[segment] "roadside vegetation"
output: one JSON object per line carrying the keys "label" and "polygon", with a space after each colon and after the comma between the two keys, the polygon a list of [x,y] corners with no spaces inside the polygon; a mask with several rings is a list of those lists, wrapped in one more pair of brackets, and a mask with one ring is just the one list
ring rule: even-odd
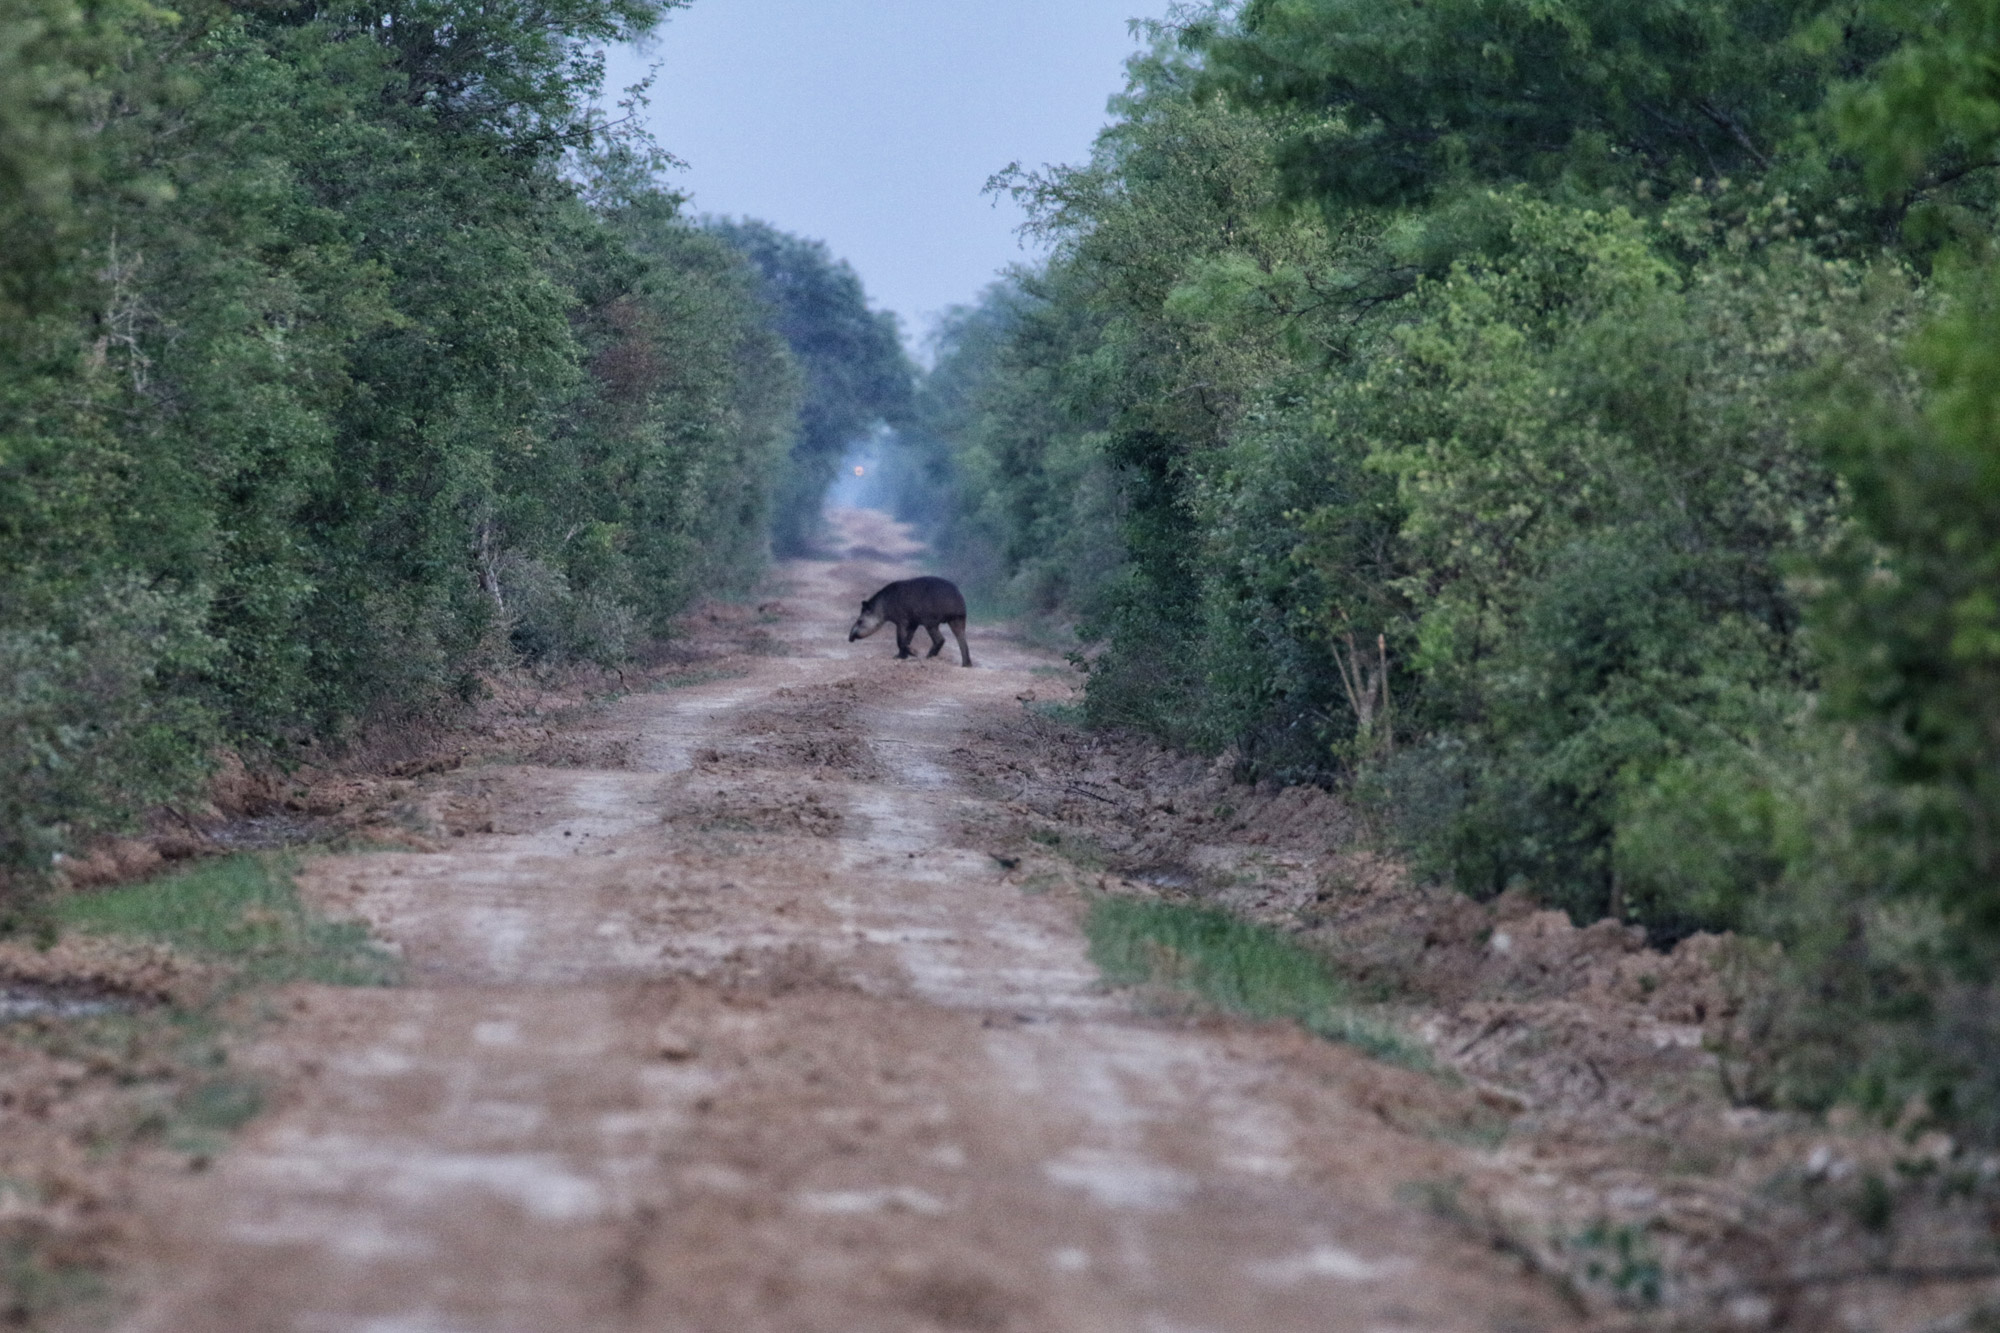
{"label": "roadside vegetation", "polygon": [[895,315],[868,308],[860,278],[849,265],[834,258],[825,244],[789,235],[763,222],[717,219],[705,223],[705,230],[743,257],[757,274],[758,290],[797,365],[803,385],[796,430],[778,474],[771,521],[771,546],[781,557],[816,554],[823,534],[822,505],[845,451],[880,428],[907,423],[917,371],[904,351]]}
{"label": "roadside vegetation", "polygon": [[186,870],[146,881],[60,899],[54,910],[65,931],[160,944],[221,971],[230,988],[307,981],[330,985],[381,985],[393,983],[400,971],[394,958],[371,941],[366,927],[357,921],[330,921],[305,908],[293,880],[291,859],[280,854],[243,854],[199,862]]}
{"label": "roadside vegetation", "polygon": [[220,753],[272,770],[416,719],[451,719],[509,667],[623,662],[696,598],[744,592],[767,563],[774,520],[789,547],[805,541],[831,435],[864,434],[908,397],[910,376],[889,317],[869,311],[858,281],[820,247],[755,224],[699,225],[662,180],[666,156],[631,125],[635,101],[604,107],[603,48],[649,31],[679,0],[561,0],[553,6],[430,4],[392,11],[340,3],[268,6],[36,0],[11,8],[0,49],[0,543],[0,927],[20,924],[59,858],[165,804],[196,804]]}
{"label": "roadside vegetation", "polygon": [[330,921],[304,906],[293,880],[291,859],[278,854],[241,854],[204,861],[180,872],[93,893],[64,895],[50,904],[63,938],[48,955],[19,940],[0,945],[0,1150],[0,1323],[28,1329],[97,1326],[116,1308],[115,1259],[124,1234],[103,1217],[129,1191],[133,1172],[150,1169],[202,1170],[266,1104],[266,1079],[231,1056],[284,1012],[270,987],[300,981],[339,986],[393,985],[401,969],[359,923]]}
{"label": "roadside vegetation", "polygon": [[2000,267],[1993,248],[2000,107],[1991,16],[1974,4],[1371,4],[1346,0],[1255,0],[1191,7],[1159,26],[1087,163],[998,175],[1051,252],[949,319],[900,444],[904,511],[925,518],[955,572],[1022,610],[1075,623],[1088,669],[1087,718],[1233,759],[1240,777],[1344,789],[1418,868],[1483,900],[1513,890],[1586,921],[1612,915],[1667,945],[1697,930],[1733,930],[1779,944],[1747,1099],[1819,1107],[1847,1098],[1895,1119],[2000,1139],[2000,911],[1996,555],[2000,550]]}
{"label": "roadside vegetation", "polygon": [[[1656,944],[1730,929],[1766,948],[1757,1040],[1739,1059],[1745,1100],[1820,1108],[1846,1098],[1894,1122],[2000,1141],[2000,259],[1995,243],[2000,36],[1973,0],[1741,0],[1636,6],[1604,0],[1216,0],[1157,26],[1088,162],[998,175],[1050,252],[946,320],[920,380],[852,272],[819,246],[751,221],[692,221],[659,173],[667,158],[602,99],[603,48],[650,31],[679,0],[361,6],[22,0],[0,39],[0,674],[0,928],[68,911],[39,895],[59,857],[201,791],[225,752],[272,770],[417,717],[453,716],[511,665],[624,661],[698,596],[746,590],[770,553],[812,550],[821,496],[843,450],[887,423],[895,492],[975,598],[1075,624],[1088,677],[1083,718],[1231,759],[1241,778],[1341,789],[1420,871],[1484,901],[1507,895],[1640,926]],[[235,904],[254,872],[235,862],[177,891]],[[282,902],[244,901],[295,931]]]}
{"label": "roadside vegetation", "polygon": [[1152,986],[1189,992],[1222,1012],[1263,1020],[1288,1020],[1319,1036],[1351,1044],[1380,1058],[1415,1067],[1428,1067],[1422,1049],[1398,1034],[1390,1024],[1372,1021],[1355,1009],[1348,987],[1333,971],[1324,956],[1271,927],[1251,922],[1220,908],[1154,899],[1102,896],[1093,899],[1085,923],[1093,960],[1112,984]]}

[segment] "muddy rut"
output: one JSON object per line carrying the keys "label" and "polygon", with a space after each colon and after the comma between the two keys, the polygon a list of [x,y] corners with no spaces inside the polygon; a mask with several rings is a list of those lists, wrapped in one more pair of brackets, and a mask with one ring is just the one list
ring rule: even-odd
{"label": "muddy rut", "polygon": [[1049,659],[975,622],[974,668],[894,661],[880,641],[844,642],[854,604],[907,565],[908,545],[877,516],[847,514],[848,561],[794,563],[748,674],[623,699],[592,721],[589,753],[619,755],[618,768],[493,766],[476,773],[474,825],[440,851],[321,858],[306,869],[305,889],[325,910],[362,917],[405,960],[408,984],[384,991],[295,988],[254,1060],[279,1090],[274,1108],[211,1170],[147,1187],[147,1298],[124,1326],[135,1333],[278,1330],[306,1333],[550,1333],[555,1330],[1257,1330],[1556,1330],[1579,1322],[1553,1289],[1409,1200],[1410,1182],[1451,1177],[1465,1149],[1393,1126],[1379,1111],[1385,1080],[1407,1076],[1291,1030],[1150,1015],[1100,984],[1086,954],[1074,891],[1028,892],[963,831],[1005,816],[956,774],[953,753],[1020,708]]}

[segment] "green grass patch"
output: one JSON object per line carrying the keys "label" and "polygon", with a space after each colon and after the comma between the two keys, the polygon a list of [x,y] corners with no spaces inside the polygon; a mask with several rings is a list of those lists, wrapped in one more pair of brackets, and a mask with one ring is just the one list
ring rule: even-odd
{"label": "green grass patch", "polygon": [[[52,1087],[49,1112],[96,1165],[110,1164],[142,1147],[179,1155],[189,1169],[203,1169],[227,1148],[233,1136],[265,1107],[265,1087],[256,1076],[230,1067],[228,1018],[217,1009],[188,1010],[164,1005],[129,1012],[74,1017],[36,1016],[0,1024],[0,1064],[36,1052],[64,1062],[80,1072],[81,1086]],[[115,1292],[107,1277],[117,1266],[117,1255],[86,1239],[82,1246],[31,1221],[41,1209],[58,1202],[67,1184],[0,1175],[0,1209],[19,1208],[30,1221],[26,1227],[0,1228],[0,1328],[30,1330],[100,1329],[113,1324]]]}
{"label": "green grass patch", "polygon": [[1052,700],[1039,700],[1023,704],[1027,711],[1036,716],[1065,727],[1083,730],[1085,723],[1085,714],[1081,703]]}
{"label": "green grass patch", "polygon": [[167,1148],[194,1157],[211,1157],[219,1154],[227,1145],[231,1136],[265,1108],[265,1089],[259,1081],[219,1074],[182,1088],[160,1130]]}
{"label": "green grass patch", "polygon": [[[165,1007],[77,1018],[38,1017],[9,1024],[4,1029],[9,1043],[83,1066],[117,1092],[81,1138],[95,1157],[115,1156],[142,1142],[192,1156],[211,1157],[225,1147],[230,1136],[262,1111],[266,1088],[255,1076],[233,1070],[229,1058],[230,1022],[218,1011]],[[0,1177],[0,1206],[12,1192],[33,1203],[40,1198],[33,1183]]]}
{"label": "green grass patch", "polygon": [[54,907],[62,929],[158,941],[197,958],[228,966],[244,984],[278,984],[295,981],[364,986],[393,984],[399,971],[395,960],[371,941],[364,925],[330,921],[305,908],[293,881],[294,859],[281,854],[242,854],[203,862],[187,870],[142,883],[63,897]]}
{"label": "green grass patch", "polygon": [[90,1267],[51,1258],[23,1240],[0,1241],[0,1326],[30,1330],[49,1326],[48,1322],[76,1312],[79,1307],[103,1305],[109,1293],[102,1275]]}
{"label": "green grass patch", "polygon": [[1428,1053],[1382,1024],[1369,1021],[1352,1011],[1347,988],[1320,956],[1274,930],[1213,908],[1149,900],[1103,897],[1094,900],[1085,925],[1093,959],[1109,981],[1122,985],[1167,985],[1193,993],[1221,1011],[1253,1018],[1290,1020],[1323,1037],[1353,1045],[1378,1058],[1413,1067],[1428,1068]]}
{"label": "green grass patch", "polygon": [[1080,870],[1092,873],[1101,872],[1107,868],[1108,858],[1102,845],[1089,835],[1048,828],[1030,831],[1029,840],[1063,858]]}
{"label": "green grass patch", "polygon": [[1611,1290],[1620,1305],[1630,1308],[1652,1309],[1660,1304],[1665,1271],[1644,1228],[1631,1225],[1615,1225],[1599,1220],[1563,1246],[1575,1255],[1582,1280]]}

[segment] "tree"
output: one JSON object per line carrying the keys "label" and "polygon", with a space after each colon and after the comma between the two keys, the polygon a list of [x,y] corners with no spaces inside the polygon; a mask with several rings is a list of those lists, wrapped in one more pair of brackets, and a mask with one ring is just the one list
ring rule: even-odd
{"label": "tree", "polygon": [[[1987,209],[1940,209],[1956,242],[1940,262],[1943,308],[1909,349],[1924,390],[1916,398],[1861,379],[1847,382],[1827,418],[1840,466],[1853,491],[1858,525],[1827,568],[1830,582],[1816,606],[1828,652],[1830,700],[1837,715],[1863,724],[1880,743],[1886,774],[1906,796],[1888,830],[1922,848],[1901,888],[1920,892],[1974,932],[1964,943],[1986,976],[2000,959],[2000,259],[1995,256],[1990,195]],[[1887,2],[1881,10],[1907,39],[1871,80],[1846,88],[1840,111],[1846,141],[1862,154],[1878,190],[1934,202],[1939,184],[1970,177],[1991,186],[2000,140],[2000,36],[1991,5],[1955,0],[1938,6]]]}
{"label": "tree", "polygon": [[894,314],[869,309],[860,279],[846,262],[835,260],[824,243],[791,236],[763,222],[716,220],[707,224],[712,233],[745,257],[760,276],[759,291],[772,312],[772,325],[787,343],[805,381],[797,435],[779,484],[773,528],[774,546],[783,555],[810,552],[818,534],[822,501],[845,450],[879,424],[904,425],[911,408],[914,370],[901,346]]}
{"label": "tree", "polygon": [[743,259],[688,224],[648,171],[660,155],[595,109],[604,43],[637,35],[673,6],[671,0],[231,6],[196,0],[173,13],[109,0],[35,0],[0,22],[0,204],[11,242],[0,260],[0,672],[0,893],[43,879],[55,853],[195,788],[219,744],[282,762],[301,745],[336,745],[359,729],[460,708],[489,672],[519,660],[618,659],[701,590],[741,588],[764,563],[772,475],[798,405],[793,375]]}
{"label": "tree", "polygon": [[1292,190],[1336,208],[1422,202],[1470,182],[1522,181],[1546,187],[1647,189],[1663,199],[1694,180],[1777,175],[1782,187],[1799,192],[1821,168],[1808,130],[1836,77],[1857,71],[1887,46],[1883,31],[1857,17],[1821,28],[1821,41],[1800,41],[1801,31],[1827,9],[1821,0],[1683,0],[1635,5],[1612,0],[1441,0],[1383,5],[1366,0],[1251,0],[1236,13],[1193,26],[1187,39],[1205,55],[1204,87],[1247,106],[1303,116],[1284,141],[1279,159]]}

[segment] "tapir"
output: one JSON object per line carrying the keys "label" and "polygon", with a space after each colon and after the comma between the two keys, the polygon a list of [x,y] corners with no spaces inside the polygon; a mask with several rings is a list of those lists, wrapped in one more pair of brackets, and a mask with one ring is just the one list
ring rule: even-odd
{"label": "tapir", "polygon": [[938,626],[948,624],[961,652],[962,667],[973,666],[965,635],[966,603],[959,589],[948,580],[931,575],[889,583],[862,604],[859,616],[850,631],[849,643],[869,636],[886,624],[895,626],[899,659],[911,657],[910,644],[919,625],[928,632],[932,645],[927,657],[936,657],[945,643]]}

